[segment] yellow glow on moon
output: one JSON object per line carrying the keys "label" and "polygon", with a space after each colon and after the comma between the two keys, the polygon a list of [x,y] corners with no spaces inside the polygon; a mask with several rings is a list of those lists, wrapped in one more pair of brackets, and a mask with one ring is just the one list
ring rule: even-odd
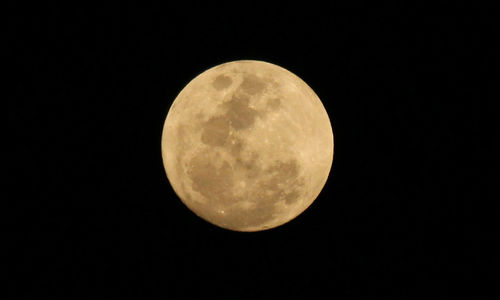
{"label": "yellow glow on moon", "polygon": [[303,212],[316,199],[326,182],[333,161],[333,133],[328,115],[319,98],[307,84],[291,72],[276,65],[260,61],[242,60],[222,64],[209,69],[192,80],[179,94],[169,110],[164,126],[162,140],[162,156],[168,179],[176,193],[185,205],[201,218],[220,227],[237,231],[259,231],[279,226],[291,220]]}

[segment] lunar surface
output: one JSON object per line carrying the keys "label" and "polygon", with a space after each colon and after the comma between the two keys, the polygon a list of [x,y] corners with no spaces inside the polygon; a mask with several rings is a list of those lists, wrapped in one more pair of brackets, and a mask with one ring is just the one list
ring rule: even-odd
{"label": "lunar surface", "polygon": [[222,64],[207,70],[192,80],[179,94],[170,108],[163,128],[162,145],[162,156],[168,179],[176,193],[185,205],[201,218],[220,227],[237,231],[259,231],[279,226],[291,220],[303,212],[318,196],[327,180],[333,160],[333,133],[328,115],[319,98],[307,84],[291,72],[276,65],[260,61],[242,60]]}

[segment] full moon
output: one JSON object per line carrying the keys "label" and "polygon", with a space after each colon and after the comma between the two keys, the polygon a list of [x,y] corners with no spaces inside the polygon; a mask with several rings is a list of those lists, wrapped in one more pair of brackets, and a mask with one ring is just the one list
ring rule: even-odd
{"label": "full moon", "polygon": [[323,189],[331,168],[333,157],[333,134],[329,117],[320,99],[304,81],[286,69],[264,61],[242,60],[225,63],[206,70],[187,84],[178,95],[169,109],[164,125],[161,144],[163,161],[168,179],[175,192],[186,206],[201,218],[222,228],[238,231],[258,231],[277,227],[293,219],[309,207]]}

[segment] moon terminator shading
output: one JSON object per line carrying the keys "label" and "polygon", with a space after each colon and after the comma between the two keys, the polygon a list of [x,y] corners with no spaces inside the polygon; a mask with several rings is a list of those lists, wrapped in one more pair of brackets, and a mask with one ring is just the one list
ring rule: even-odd
{"label": "moon terminator shading", "polygon": [[307,84],[288,70],[266,62],[245,60],[226,63],[212,68],[195,77],[179,94],[169,110],[164,126],[162,140],[162,154],[167,176],[174,190],[186,206],[203,219],[222,228],[239,231],[259,231],[279,226],[291,220],[304,211],[316,199],[323,187],[329,174],[333,158],[333,135],[329,118],[319,98]]}

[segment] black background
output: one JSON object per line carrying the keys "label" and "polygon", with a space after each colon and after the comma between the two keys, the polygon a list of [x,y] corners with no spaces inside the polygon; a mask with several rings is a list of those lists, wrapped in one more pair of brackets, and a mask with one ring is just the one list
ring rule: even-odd
{"label": "black background", "polygon": [[[367,8],[344,10],[334,6],[259,5],[250,3],[233,7],[142,5],[125,2],[114,6],[64,6],[22,7],[10,12],[9,29],[13,34],[8,46],[16,70],[12,73],[15,96],[8,98],[8,129],[14,137],[9,182],[15,191],[9,197],[7,237],[9,290],[13,295],[54,296],[111,296],[115,295],[177,297],[266,298],[277,296],[354,298],[360,296],[405,298],[415,296],[464,294],[492,296],[498,293],[498,230],[498,211],[493,202],[499,191],[492,183],[497,173],[494,151],[498,64],[498,22],[493,17],[413,16],[411,11]],[[162,164],[160,144],[162,126],[171,103],[186,84],[204,70],[221,63],[241,59],[264,60],[287,68],[308,83],[322,100],[332,122],[335,139],[334,164],[324,190],[310,208],[294,220],[278,228],[258,233],[237,233],[218,228],[198,218],[179,201],[168,182]]]}

